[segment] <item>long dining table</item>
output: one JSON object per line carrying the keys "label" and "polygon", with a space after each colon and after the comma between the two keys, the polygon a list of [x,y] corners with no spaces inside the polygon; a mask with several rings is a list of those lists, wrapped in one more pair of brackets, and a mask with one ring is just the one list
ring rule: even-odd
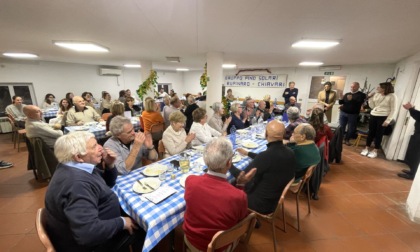
{"label": "long dining table", "polygon": [[[155,204],[146,199],[145,195],[138,194],[133,191],[133,187],[136,182],[146,176],[142,172],[149,166],[145,166],[134,170],[128,174],[119,176],[113,189],[117,196],[122,209],[131,217],[146,231],[146,235],[142,252],[147,252],[154,248],[163,238],[179,225],[183,222],[186,203],[184,199],[184,188],[181,186],[180,179],[186,175],[179,170],[174,169],[173,174],[167,174],[165,179],[160,185],[173,188],[176,192],[164,200],[157,204]],[[233,147],[235,149],[242,146],[239,142],[245,143],[250,141],[257,143],[258,147],[247,150],[257,153],[261,152],[265,150],[267,141],[262,137],[254,139],[255,135],[246,132],[236,133],[236,143]],[[190,164],[196,165],[202,161],[202,152],[194,150],[186,150],[185,152],[190,154]],[[240,160],[233,164],[239,169],[244,170],[252,160],[248,157],[242,156]],[[179,160],[181,156],[178,154],[156,162],[161,165],[168,166],[172,160]],[[203,175],[205,166],[204,164],[199,172],[190,169],[188,174],[197,175]],[[228,172],[228,180],[232,182],[235,178]],[[175,175],[175,179],[171,178]]]}

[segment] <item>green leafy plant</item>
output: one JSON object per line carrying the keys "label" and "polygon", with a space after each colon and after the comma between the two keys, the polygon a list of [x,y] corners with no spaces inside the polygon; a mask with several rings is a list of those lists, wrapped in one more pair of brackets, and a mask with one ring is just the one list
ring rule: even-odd
{"label": "green leafy plant", "polygon": [[226,97],[224,95],[222,98],[222,102],[224,109],[224,114],[225,116],[229,116],[230,113],[229,109],[230,111],[230,103]]}
{"label": "green leafy plant", "polygon": [[207,86],[207,84],[209,79],[207,75],[207,64],[206,62],[204,69],[204,73],[201,75],[200,80],[200,85],[203,91]]}
{"label": "green leafy plant", "polygon": [[[156,88],[157,82],[157,77],[158,79],[157,73],[155,70],[151,70],[149,77],[142,83],[136,91],[141,100],[143,100],[143,98],[147,93],[149,90],[153,90]],[[155,92],[156,94],[156,89]]]}

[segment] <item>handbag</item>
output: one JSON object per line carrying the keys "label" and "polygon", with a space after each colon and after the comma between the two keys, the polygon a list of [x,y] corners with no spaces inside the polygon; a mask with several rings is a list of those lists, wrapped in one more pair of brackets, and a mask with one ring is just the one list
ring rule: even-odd
{"label": "handbag", "polygon": [[384,133],[383,135],[388,136],[392,134],[395,123],[395,122],[394,118],[385,128]]}

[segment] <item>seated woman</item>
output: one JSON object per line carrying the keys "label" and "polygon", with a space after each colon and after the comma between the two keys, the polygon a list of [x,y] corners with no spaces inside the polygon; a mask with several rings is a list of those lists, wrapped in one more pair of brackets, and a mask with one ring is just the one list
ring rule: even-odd
{"label": "seated woman", "polygon": [[222,133],[226,132],[227,129],[232,119],[231,117],[227,118],[223,123],[222,117],[224,114],[224,109],[223,104],[219,102],[215,102],[212,107],[212,108],[214,111],[214,112],[213,116],[209,119],[208,124],[208,125],[222,134]]}
{"label": "seated woman", "polygon": [[199,107],[195,102],[195,101],[194,97],[190,94],[191,95],[187,96],[187,106],[184,113],[187,119],[185,128],[187,133],[189,133],[191,126],[193,122],[193,118],[192,114],[195,109],[199,108]]}
{"label": "seated woman", "polygon": [[162,139],[163,143],[165,147],[165,158],[179,153],[191,146],[191,141],[195,138],[195,134],[191,133],[187,135],[184,128],[186,119],[182,112],[178,111],[174,111],[176,112],[171,113],[169,117],[170,122],[170,126],[164,131]]}
{"label": "seated woman", "polygon": [[316,143],[321,140],[322,136],[326,136],[328,140],[332,140],[333,134],[330,128],[327,124],[324,123],[324,113],[323,109],[318,108],[314,108],[310,117],[308,121],[309,125],[310,123],[314,128],[316,132],[315,143]]}
{"label": "seated woman", "polygon": [[289,122],[289,125],[286,127],[285,132],[284,138],[285,140],[289,140],[293,133],[295,128],[300,124],[302,123],[306,123],[306,121],[305,119],[300,117],[300,112],[299,108],[295,107],[291,107],[286,111]]}
{"label": "seated woman", "polygon": [[295,155],[297,163],[295,173],[295,182],[299,182],[306,172],[309,167],[313,165],[317,165],[320,161],[320,155],[319,150],[314,141],[316,133],[314,128],[310,124],[306,123],[301,123],[295,128],[292,136],[291,141],[288,145],[293,151]]}
{"label": "seated woman", "polygon": [[59,109],[56,115],[57,118],[59,123],[63,126],[65,126],[66,118],[67,113],[71,107],[70,104],[70,102],[66,99],[61,99],[59,105]]}
{"label": "seated woman", "polygon": [[55,101],[55,96],[53,94],[49,93],[47,94],[46,95],[44,101],[41,107],[41,109],[56,109],[57,107],[57,103]]}
{"label": "seated woman", "polygon": [[[194,121],[191,127],[190,132],[191,133],[195,133],[196,137],[195,138],[192,142],[192,145],[195,146],[205,144],[209,142],[213,137],[218,137],[222,135],[221,133],[211,127],[206,123],[207,119],[206,110],[202,108],[199,108],[193,111],[193,119]],[[226,136],[226,133],[222,134]]]}
{"label": "seated woman", "polygon": [[[243,109],[241,104],[239,103],[235,103],[231,105],[231,121],[227,129],[227,131],[230,135],[230,131],[233,125],[237,129],[243,129],[249,126],[249,124],[248,117],[242,118],[241,117],[241,116]],[[243,113],[246,114],[248,113]]]}
{"label": "seated woman", "polygon": [[155,103],[155,101],[152,97],[147,97],[145,100],[144,105],[144,109],[145,109],[142,113],[142,114],[141,118],[144,124],[143,126],[144,128],[144,132],[150,132],[151,128],[152,125],[155,124],[164,123],[164,120],[160,112],[160,108],[159,104]]}
{"label": "seated woman", "polygon": [[124,114],[124,104],[120,102],[118,101],[120,100],[115,100],[111,105],[111,115],[107,118],[106,123],[106,132],[110,131],[109,130],[110,123],[113,118],[120,115],[121,116],[125,115]]}
{"label": "seated woman", "polygon": [[134,98],[130,97],[126,97],[125,100],[124,104],[125,110],[125,111],[129,111],[131,112],[131,116],[134,116],[135,112],[134,107],[133,109],[134,103]]}
{"label": "seated woman", "polygon": [[90,92],[83,92],[82,94],[82,98],[83,98],[85,102],[85,106],[89,106],[95,109],[94,103],[92,99],[92,96]]}
{"label": "seated woman", "polygon": [[112,104],[111,103],[111,95],[107,92],[103,92],[102,96],[102,100],[100,108],[101,114],[110,113],[110,109]]}

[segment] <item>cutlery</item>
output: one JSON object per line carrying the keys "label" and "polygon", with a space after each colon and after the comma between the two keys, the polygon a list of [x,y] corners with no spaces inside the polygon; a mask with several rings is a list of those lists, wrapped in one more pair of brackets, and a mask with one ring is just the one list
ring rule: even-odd
{"label": "cutlery", "polygon": [[149,183],[144,182],[144,186],[145,185],[151,189],[154,190],[156,189],[148,184]]}
{"label": "cutlery", "polygon": [[148,188],[139,180],[136,181],[140,184],[141,187],[142,185],[143,190],[146,190]]}

